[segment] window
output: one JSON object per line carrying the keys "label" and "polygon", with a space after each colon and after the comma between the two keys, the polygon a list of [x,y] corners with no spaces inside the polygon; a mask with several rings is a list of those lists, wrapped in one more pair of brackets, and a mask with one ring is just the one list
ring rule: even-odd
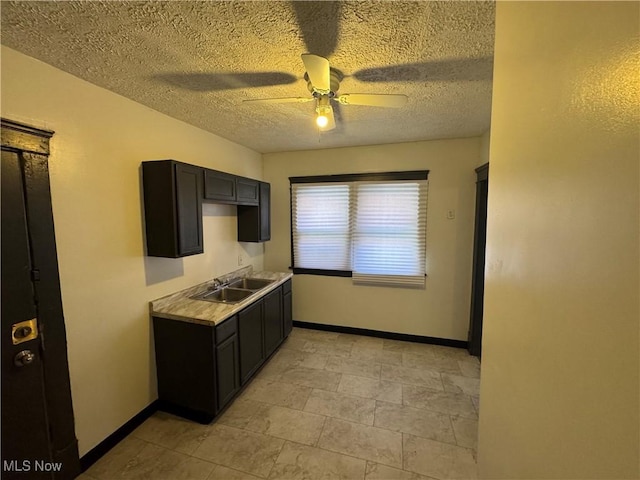
{"label": "window", "polygon": [[357,174],[316,177],[291,177],[292,237],[293,272],[329,275],[352,276],[355,283],[417,287],[424,286],[425,278],[427,171],[413,172],[398,172],[379,174]]}

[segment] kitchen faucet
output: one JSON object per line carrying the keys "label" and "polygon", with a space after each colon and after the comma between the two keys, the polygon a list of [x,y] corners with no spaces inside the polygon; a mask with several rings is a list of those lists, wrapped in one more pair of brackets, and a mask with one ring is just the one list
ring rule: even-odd
{"label": "kitchen faucet", "polygon": [[228,286],[229,282],[223,282],[218,278],[214,278],[213,281],[213,286],[212,290],[217,290],[225,287]]}

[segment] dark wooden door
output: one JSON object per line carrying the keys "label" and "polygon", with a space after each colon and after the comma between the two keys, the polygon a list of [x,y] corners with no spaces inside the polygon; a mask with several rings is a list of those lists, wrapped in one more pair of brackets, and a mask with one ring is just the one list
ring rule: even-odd
{"label": "dark wooden door", "polygon": [[[36,471],[36,460],[53,463],[46,406],[41,336],[14,345],[13,325],[37,318],[37,312],[32,274],[33,269],[26,212],[24,184],[22,179],[21,156],[15,152],[2,151],[1,183],[2,273],[2,304],[1,308],[2,338],[2,444],[3,478],[53,478],[51,473]],[[17,337],[28,332],[23,330]]]}
{"label": "dark wooden door", "polygon": [[239,339],[240,361],[241,384],[244,385],[261,364],[265,357],[264,353],[263,336],[263,324],[262,311],[263,303],[260,301],[244,310],[238,314],[238,329]]}
{"label": "dark wooden door", "polygon": [[268,357],[277,347],[280,343],[283,337],[282,297],[282,289],[278,288],[265,296],[263,300],[263,304],[264,326],[265,330],[264,334],[265,342],[265,356]]}
{"label": "dark wooden door", "polygon": [[486,250],[487,209],[488,191],[488,173],[489,165],[485,164],[477,169],[475,227],[474,238],[471,309],[468,342],[468,348],[470,355],[481,357],[484,295],[485,256]]}
{"label": "dark wooden door", "polygon": [[49,139],[54,132],[38,129],[2,118],[1,123],[2,161],[1,173],[2,253],[1,343],[2,375],[2,479],[51,478],[58,480],[74,479],[79,473],[80,468],[72,405],[67,355],[66,332],[61,298],[48,170]]}

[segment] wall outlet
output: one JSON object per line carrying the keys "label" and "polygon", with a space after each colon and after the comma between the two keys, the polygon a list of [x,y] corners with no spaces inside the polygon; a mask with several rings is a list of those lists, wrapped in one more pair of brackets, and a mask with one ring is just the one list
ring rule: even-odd
{"label": "wall outlet", "polygon": [[239,254],[238,257],[238,266],[242,266],[243,264],[243,258],[242,254]]}

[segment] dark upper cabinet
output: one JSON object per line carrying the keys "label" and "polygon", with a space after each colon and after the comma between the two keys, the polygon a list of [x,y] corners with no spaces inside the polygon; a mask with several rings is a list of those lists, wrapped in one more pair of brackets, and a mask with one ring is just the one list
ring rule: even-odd
{"label": "dark upper cabinet", "polygon": [[240,205],[249,205],[256,206],[260,204],[259,181],[241,177],[237,177],[236,181],[237,197],[237,203]]}
{"label": "dark upper cabinet", "polygon": [[238,241],[249,242],[262,242],[270,240],[270,184],[263,182],[259,182],[259,206],[238,206]]}
{"label": "dark upper cabinet", "polygon": [[270,240],[270,184],[172,160],[142,161],[143,192],[144,200],[147,255],[151,256],[175,258],[203,253],[203,233],[202,202],[225,203],[238,205],[238,241],[251,242],[261,242]]}
{"label": "dark upper cabinet", "polygon": [[174,258],[203,253],[202,210],[203,189],[202,184],[202,168],[170,160],[142,162],[142,169],[147,249],[147,255]]}
{"label": "dark upper cabinet", "polygon": [[241,385],[245,384],[262,363],[265,357],[264,353],[263,336],[263,321],[262,314],[263,302],[260,301],[246,308],[238,314],[238,334],[240,350],[240,373]]}
{"label": "dark upper cabinet", "polygon": [[292,312],[292,282],[293,281],[289,280],[283,284],[282,290],[283,292],[282,299],[282,305],[283,327],[283,336],[286,337],[291,333],[293,325]]}
{"label": "dark upper cabinet", "polygon": [[236,176],[222,172],[208,169],[204,169],[204,182],[205,186],[204,191],[204,198],[219,203],[229,203],[233,204],[237,203],[237,191]]}
{"label": "dark upper cabinet", "polygon": [[224,203],[257,206],[259,203],[259,181],[209,169],[204,169],[204,199],[212,201],[216,203]]}
{"label": "dark upper cabinet", "polygon": [[263,302],[264,328],[264,334],[265,354],[268,358],[281,342],[283,338],[282,296],[282,289],[278,288],[265,296]]}

